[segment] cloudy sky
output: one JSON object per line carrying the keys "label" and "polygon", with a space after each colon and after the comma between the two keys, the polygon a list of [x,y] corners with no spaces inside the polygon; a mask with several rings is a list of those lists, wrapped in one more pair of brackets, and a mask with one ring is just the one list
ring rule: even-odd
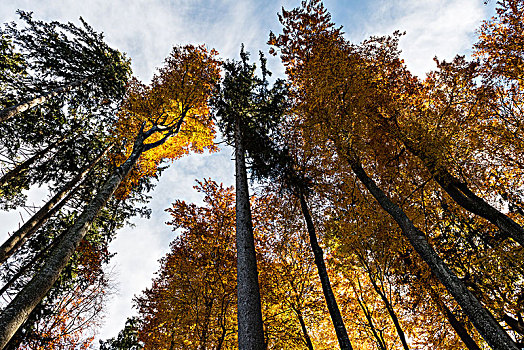
{"label": "cloudy sky", "polygon": [[[267,39],[270,31],[281,32],[276,13],[283,7],[287,10],[300,4],[299,0],[42,0],[1,0],[0,23],[17,20],[15,10],[33,11],[36,19],[78,22],[80,15],[98,32],[103,32],[108,43],[131,57],[134,74],[147,83],[173,46],[186,43],[201,44],[217,49],[222,58],[237,58],[241,42],[254,54],[260,50],[267,52]],[[391,34],[395,30],[407,31],[400,43],[406,63],[413,72],[421,77],[434,66],[433,58],[450,59],[457,54],[469,54],[477,26],[493,12],[493,0],[486,7],[481,0],[324,0],[337,25],[342,25],[348,39],[357,43],[371,35]],[[199,203],[202,199],[192,188],[195,179],[210,178],[231,186],[234,181],[231,149],[224,147],[219,154],[191,155],[171,165],[152,194],[153,198],[150,205],[153,211],[151,220],[135,219],[135,227],[122,229],[110,249],[117,253],[111,267],[119,291],[108,304],[106,321],[99,334],[100,339],[116,336],[127,318],[136,312],[132,307],[132,297],[149,285],[154,273],[158,268],[158,261],[167,251],[174,233],[163,223],[170,219],[164,211],[176,198]],[[15,230],[21,213],[14,212],[0,215],[1,240],[3,232]],[[270,58],[270,68],[279,75],[284,71],[278,60]],[[35,191],[32,200],[37,203],[44,191]]]}

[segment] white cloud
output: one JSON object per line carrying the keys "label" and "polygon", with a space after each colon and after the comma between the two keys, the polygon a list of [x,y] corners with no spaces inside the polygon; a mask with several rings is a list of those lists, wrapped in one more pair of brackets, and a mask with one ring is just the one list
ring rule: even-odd
{"label": "white cloud", "polygon": [[416,75],[424,77],[426,72],[436,67],[432,59],[436,56],[442,60],[451,60],[456,54],[468,54],[475,39],[475,31],[479,26],[482,20],[486,18],[486,14],[490,8],[483,5],[482,1],[474,0],[375,0],[366,3],[366,6],[357,13],[352,12],[350,7],[343,9],[337,8],[334,18],[344,21],[336,24],[344,24],[349,40],[360,41],[372,35],[391,35],[396,29],[407,34],[400,39],[400,47],[408,68]]}

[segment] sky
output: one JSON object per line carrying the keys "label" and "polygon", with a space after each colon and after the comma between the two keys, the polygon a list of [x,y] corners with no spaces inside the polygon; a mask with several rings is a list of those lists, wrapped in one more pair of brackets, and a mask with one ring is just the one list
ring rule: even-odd
{"label": "sky", "polygon": [[[267,42],[270,30],[278,34],[281,28],[276,14],[283,8],[290,9],[301,4],[299,0],[63,0],[3,0],[0,9],[0,24],[17,20],[16,10],[32,11],[35,19],[79,23],[80,16],[98,32],[103,32],[109,45],[125,53],[131,58],[134,75],[147,84],[174,45],[193,44],[204,44],[217,50],[222,58],[238,58],[241,44],[256,57],[259,50],[268,51]],[[435,67],[434,57],[450,60],[457,54],[470,55],[480,22],[493,14],[493,0],[486,5],[479,0],[324,0],[325,5],[337,25],[342,25],[349,41],[359,42],[370,36],[386,35],[398,30],[407,32],[400,42],[403,57],[409,69],[420,77]],[[137,313],[132,307],[132,299],[151,284],[151,279],[159,267],[158,261],[169,249],[169,243],[176,235],[164,223],[171,219],[164,210],[178,198],[190,202],[201,203],[202,198],[193,188],[196,179],[210,178],[229,186],[234,183],[234,168],[231,149],[221,144],[219,153],[190,155],[170,165],[151,194],[153,198],[149,204],[152,211],[151,219],[134,218],[134,227],[127,227],[119,231],[117,237],[110,245],[110,250],[117,253],[109,267],[118,291],[107,303],[105,322],[98,336],[101,340],[116,336],[128,317]],[[5,232],[11,232],[18,227],[20,218],[28,215],[20,210],[7,213],[0,213],[0,239],[5,239]],[[30,196],[31,203],[39,204],[46,197],[45,189],[33,189]],[[284,71],[277,57],[269,57],[269,67],[278,77]]]}

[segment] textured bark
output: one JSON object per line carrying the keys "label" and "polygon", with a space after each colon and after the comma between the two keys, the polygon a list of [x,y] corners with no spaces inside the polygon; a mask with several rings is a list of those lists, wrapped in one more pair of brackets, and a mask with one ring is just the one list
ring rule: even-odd
{"label": "textured bark", "polygon": [[252,221],[250,206],[250,202],[242,134],[240,128],[239,122],[237,119],[235,134],[235,156],[236,178],[236,237],[237,259],[237,279],[238,311],[237,315],[238,321],[238,346],[239,350],[262,350],[266,348],[264,336],[259,285]]}
{"label": "textured bark", "polygon": [[65,232],[63,237],[51,251],[46,262],[42,268],[25,287],[7,306],[0,315],[0,349],[3,349],[20,326],[25,322],[32,311],[41,301],[52,287],[92,224],[94,220],[124,178],[128,174],[139,158],[144,149],[143,142],[145,138],[141,132],[135,143],[133,151],[127,160],[115,170],[80,215],[73,226]]}
{"label": "textured bark", "polygon": [[18,176],[29,169],[35,162],[39,160],[47,154],[53,149],[68,138],[66,136],[62,138],[51,144],[47,147],[37,152],[32,156],[9,171],[0,178],[0,186],[2,186],[8,182],[15,177]]}
{"label": "textured bark", "polygon": [[438,166],[436,160],[413,142],[404,138],[403,142],[407,149],[421,160],[430,172],[435,180],[448,194],[455,202],[468,211],[487,220],[499,228],[501,231],[524,247],[524,228],[471,191],[467,185],[452,175],[447,169],[442,166]]}
{"label": "textured bark", "polygon": [[85,78],[85,79],[74,81],[66,85],[49,91],[41,95],[30,100],[25,101],[10,107],[4,109],[0,111],[0,123],[5,121],[16,115],[21,113],[33,107],[41,104],[45,102],[49,99],[55,96],[65,93],[82,84],[86,82],[90,78]]}
{"label": "textured bark", "polygon": [[481,350],[474,340],[473,340],[464,326],[454,315],[441,299],[441,298],[430,286],[429,291],[431,298],[436,305],[439,310],[444,314],[446,318],[462,341],[466,346],[468,350]]}
{"label": "textured bark", "polygon": [[430,246],[422,232],[416,228],[401,208],[390,200],[387,196],[365,172],[357,158],[353,155],[343,153],[344,157],[348,162],[356,176],[364,185],[377,201],[382,208],[396,221],[405,236],[420,256],[426,263],[435,277],[443,284],[468,316],[471,321],[481,335],[492,348],[498,350],[515,350],[519,349],[516,344],[497,322],[491,314],[466,287],[462,281],[453,273],[438,255],[434,249]]}
{"label": "textured bark", "polygon": [[0,247],[0,265],[2,264],[22,246],[52,215],[48,214],[56,212],[55,208],[64,206],[68,198],[65,198],[82,180],[98,163],[107,153],[112,146],[108,146],[102,153],[89,164],[85,168],[63,187],[26,222],[5,241]]}
{"label": "textured bark", "polygon": [[299,193],[299,198],[303,215],[305,220],[310,240],[311,247],[314,255],[314,259],[318,272],[327,306],[333,323],[341,350],[352,349],[352,348],[339,308],[332,290],[327,269],[325,265],[322,248],[319,246],[314,224],[310,214],[309,209],[302,192]]}

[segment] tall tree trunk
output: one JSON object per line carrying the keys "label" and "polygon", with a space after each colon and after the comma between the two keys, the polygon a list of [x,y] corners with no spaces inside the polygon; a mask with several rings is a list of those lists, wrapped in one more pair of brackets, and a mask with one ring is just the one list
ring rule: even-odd
{"label": "tall tree trunk", "polygon": [[304,336],[304,340],[308,349],[309,350],[314,350],[314,348],[310,337],[308,333],[306,325],[301,311],[297,308],[296,308],[292,305],[291,307],[295,312],[298,318],[301,328],[302,332]]}
{"label": "tall tree trunk", "polygon": [[416,228],[401,208],[390,200],[387,196],[366,173],[357,157],[348,152],[342,154],[351,167],[356,176],[364,185],[384,210],[390,214],[392,218],[396,221],[405,236],[417,252],[426,263],[435,277],[444,285],[468,316],[481,335],[492,348],[498,350],[519,350],[516,344],[495,320],[493,316],[466,287],[463,283],[448,267],[429,244],[426,239],[423,232]]}
{"label": "tall tree trunk", "polygon": [[238,310],[237,314],[238,322],[238,346],[239,350],[262,350],[266,348],[263,326],[259,285],[254,238],[250,205],[249,190],[248,186],[243,141],[243,136],[240,127],[240,122],[237,118],[235,133],[235,157],[236,179],[236,237],[237,259],[237,280]]}
{"label": "tall tree trunk", "polygon": [[15,177],[28,170],[35,162],[39,160],[61,143],[66,140],[68,136],[65,136],[60,139],[49,145],[45,148],[37,152],[32,156],[23,162],[19,164],[14,168],[3,175],[0,179],[0,186],[2,186]]}
{"label": "tall tree trunk", "polygon": [[442,312],[455,331],[462,341],[466,346],[468,350],[481,350],[474,340],[473,340],[464,326],[454,315],[451,311],[445,304],[435,290],[430,286],[429,289],[430,296],[433,301],[436,305],[438,310]]}
{"label": "tall tree trunk", "polygon": [[0,315],[0,349],[4,348],[18,328],[26,321],[32,311],[41,301],[52,287],[87,232],[100,211],[105,205],[124,178],[131,170],[146,148],[143,143],[147,137],[144,133],[140,132],[134,144],[133,151],[126,161],[112,173],[108,179],[79,216],[72,227],[67,230],[62,238],[51,251],[42,269],[36,273],[24,288],[6,307]]}
{"label": "tall tree trunk", "polygon": [[22,226],[7,239],[0,247],[0,265],[2,264],[13,254],[31,237],[33,233],[37,231],[50,217],[49,213],[59,205],[61,208],[67,200],[63,198],[74,189],[73,188],[79,184],[86,174],[90,172],[107,153],[112,146],[110,145],[96,158],[69,182],[63,187]]}
{"label": "tall tree trunk", "polygon": [[432,175],[435,180],[448,194],[455,202],[468,211],[487,220],[496,226],[504,233],[524,247],[524,228],[471,191],[466,183],[462,182],[454,176],[443,166],[439,166],[436,159],[412,141],[404,137],[402,140],[408,150],[420,159]]}
{"label": "tall tree trunk", "polygon": [[5,121],[16,115],[21,113],[33,107],[41,104],[45,102],[49,99],[53,97],[70,91],[75,87],[81,85],[89,80],[89,78],[84,78],[86,79],[77,80],[70,83],[64,86],[57,88],[51,90],[41,95],[30,100],[27,100],[13,106],[5,108],[0,111],[0,123]]}
{"label": "tall tree trunk", "polygon": [[303,194],[301,190],[299,193],[299,197],[301,208],[306,224],[309,235],[311,247],[314,255],[314,259],[318,272],[327,306],[334,326],[341,350],[352,350],[352,346],[349,339],[339,308],[332,290],[324,260],[322,248],[319,246],[314,224],[310,214],[308,206]]}

